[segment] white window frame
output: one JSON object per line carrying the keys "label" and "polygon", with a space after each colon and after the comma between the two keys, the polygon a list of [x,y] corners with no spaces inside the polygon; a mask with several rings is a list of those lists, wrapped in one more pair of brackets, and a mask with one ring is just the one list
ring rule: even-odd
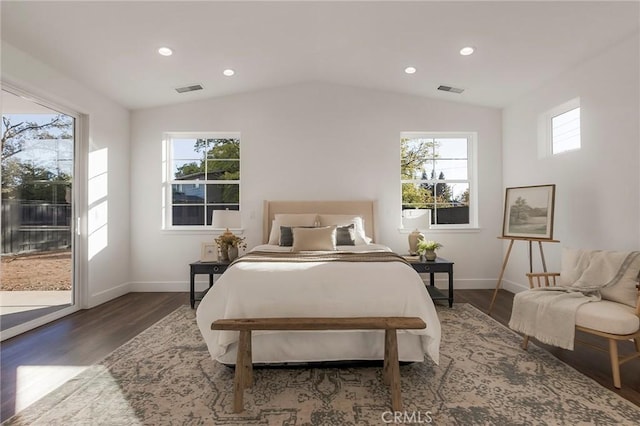
{"label": "white window frame", "polygon": [[[539,157],[541,158],[560,155],[565,153],[574,152],[580,150],[582,146],[581,133],[581,127],[580,130],[580,145],[576,148],[555,152],[554,148],[553,131],[553,119],[556,117],[578,108],[581,108],[580,102],[580,98],[576,97],[543,113],[539,116],[538,131]],[[582,112],[580,109],[580,119],[582,116]]]}
{"label": "white window frame", "polygon": [[[466,180],[454,179],[436,180],[440,183],[467,183],[469,186],[469,224],[430,224],[428,230],[463,230],[478,229],[478,207],[477,162],[477,132],[401,132],[400,139],[407,138],[467,138],[467,174],[468,178]],[[412,180],[406,180],[401,178],[400,189],[403,183],[423,183],[422,179]],[[404,232],[410,232],[414,229],[403,228],[401,220],[401,225],[400,230]],[[400,209],[402,215],[402,194],[401,192]]]}
{"label": "white window frame", "polygon": [[[240,132],[168,132],[163,135],[162,158],[163,165],[162,170],[162,180],[163,184],[162,195],[162,229],[169,231],[196,231],[200,232],[204,230],[210,231],[213,229],[211,225],[206,225],[207,219],[206,216],[204,225],[173,225],[172,185],[178,183],[172,179],[173,173],[172,168],[173,160],[171,156],[172,139],[188,138],[203,139],[238,139],[242,145]],[[238,211],[241,211],[242,171],[242,149],[241,147],[239,160],[240,166],[240,180],[210,180],[180,181],[179,184],[238,184],[239,190]],[[237,233],[242,233],[242,229],[238,228],[233,230]],[[204,207],[206,210],[206,203]]]}

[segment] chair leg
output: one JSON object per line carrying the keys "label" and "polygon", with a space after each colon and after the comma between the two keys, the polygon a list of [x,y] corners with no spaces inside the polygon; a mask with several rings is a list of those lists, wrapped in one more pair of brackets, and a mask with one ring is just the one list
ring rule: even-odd
{"label": "chair leg", "polygon": [[529,341],[529,337],[528,335],[524,335],[524,336],[522,344],[522,349],[527,350]]}
{"label": "chair leg", "polygon": [[618,352],[618,347],[616,339],[609,339],[610,358],[613,377],[614,387],[620,390],[621,386],[620,371],[620,366]]}
{"label": "chair leg", "polygon": [[636,337],[635,339],[634,337],[634,342],[636,350],[636,352],[640,353],[640,337]]}

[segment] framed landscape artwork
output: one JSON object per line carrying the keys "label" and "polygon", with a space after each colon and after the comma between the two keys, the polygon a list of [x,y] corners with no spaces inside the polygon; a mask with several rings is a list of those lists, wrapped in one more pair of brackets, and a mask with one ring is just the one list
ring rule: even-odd
{"label": "framed landscape artwork", "polygon": [[503,222],[503,237],[512,238],[525,238],[548,240],[553,240],[553,224],[555,189],[555,184],[545,185],[518,187],[506,188],[505,207]]}

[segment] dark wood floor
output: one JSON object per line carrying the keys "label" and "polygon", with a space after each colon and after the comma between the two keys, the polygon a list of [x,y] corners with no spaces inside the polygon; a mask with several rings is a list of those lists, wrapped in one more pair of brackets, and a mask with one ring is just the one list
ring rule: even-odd
{"label": "dark wood floor", "polygon": [[[131,293],[92,309],[80,311],[42,327],[3,342],[0,349],[1,369],[1,405],[0,422],[14,415],[17,389],[17,371],[20,366],[49,366],[65,365],[88,366],[97,362],[130,339],[159,320],[178,307],[189,303],[187,293]],[[553,354],[586,375],[625,398],[640,406],[640,361],[633,361],[622,366],[623,384],[622,390],[613,389],[608,358],[606,354],[584,346],[578,346],[575,351],[567,351],[542,345]],[[456,290],[456,302],[468,302],[486,313],[492,294],[492,290]],[[491,317],[506,325],[510,316],[513,296],[510,292],[500,291]],[[629,342],[621,352],[626,353],[633,349]],[[33,375],[30,379],[37,387],[38,377]],[[604,342],[590,339],[604,347]],[[21,388],[28,384],[20,383]]]}

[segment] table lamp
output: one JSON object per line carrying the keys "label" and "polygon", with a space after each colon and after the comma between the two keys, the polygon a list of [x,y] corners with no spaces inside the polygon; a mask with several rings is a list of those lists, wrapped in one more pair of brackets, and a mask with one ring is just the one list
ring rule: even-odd
{"label": "table lamp", "polygon": [[230,210],[214,210],[212,216],[212,227],[218,229],[226,229],[223,235],[228,236],[226,235],[232,236],[233,234],[230,230],[230,228],[240,228],[241,220],[240,211],[236,210]]}

